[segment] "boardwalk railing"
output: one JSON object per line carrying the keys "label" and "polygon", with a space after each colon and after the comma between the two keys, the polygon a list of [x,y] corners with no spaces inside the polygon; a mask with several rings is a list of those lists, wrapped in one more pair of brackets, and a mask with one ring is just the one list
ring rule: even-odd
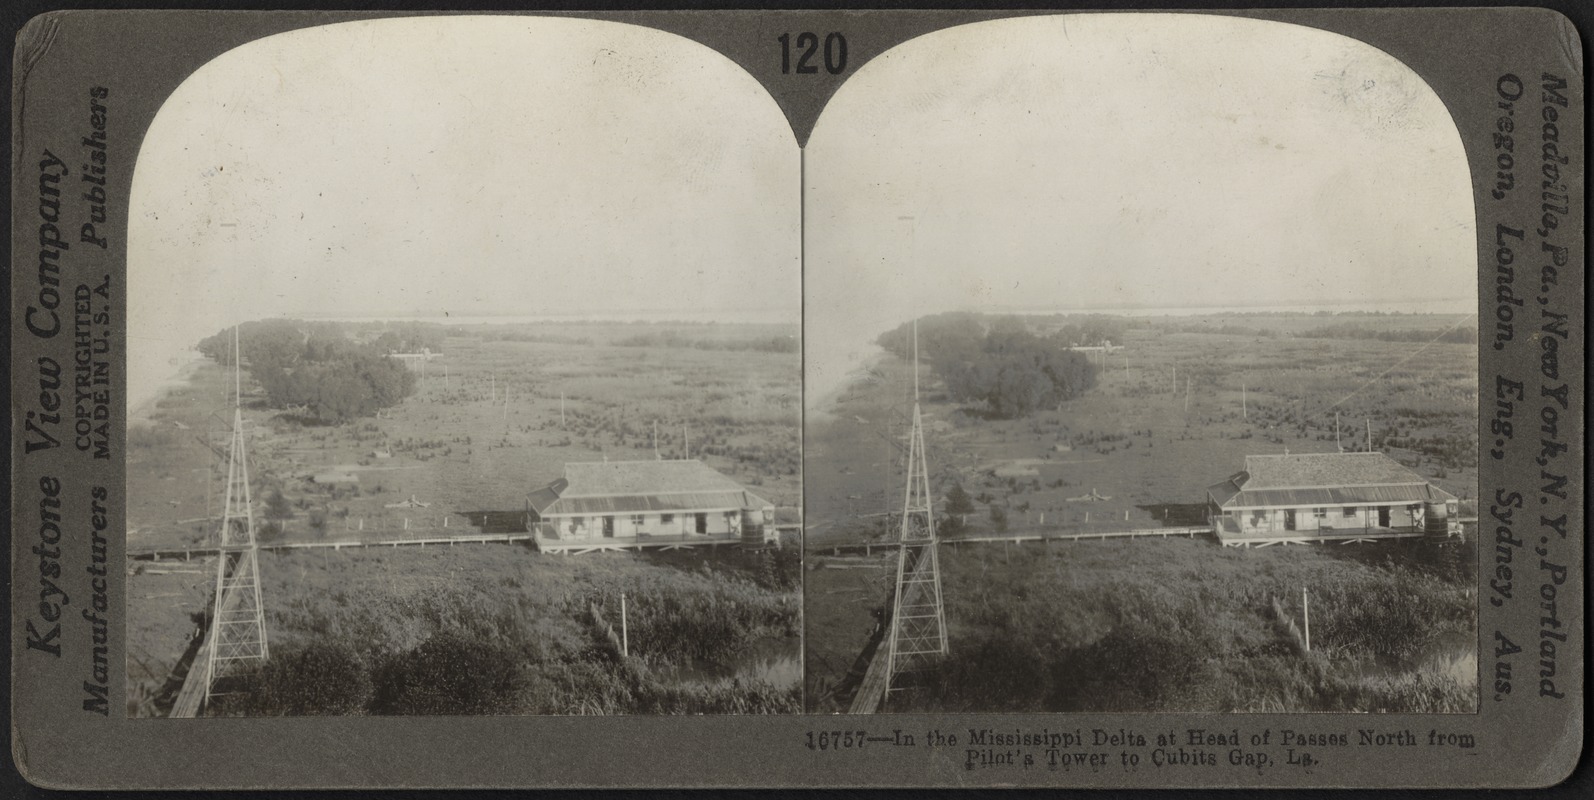
{"label": "boardwalk railing", "polygon": [[[325,549],[339,550],[349,548],[428,546],[451,546],[456,544],[507,543],[532,540],[532,533],[514,533],[509,534],[467,534],[443,537],[289,542],[264,543],[257,546],[264,551],[275,551]],[[144,548],[128,548],[127,557],[132,560],[157,560],[180,557],[186,560],[195,556],[211,556],[219,553],[220,549],[214,545],[173,545]]]}
{"label": "boardwalk railing", "polygon": [[[703,545],[744,544],[744,538],[738,534],[706,536],[701,535],[657,536],[634,538],[604,539],[600,537],[558,540],[540,537],[530,531],[499,534],[465,533],[447,536],[359,539],[263,543],[258,546],[262,551],[281,551],[327,549],[336,550],[359,548],[449,546],[464,544],[535,542],[546,551],[583,551],[601,549],[638,549],[642,547],[670,548]],[[194,544],[128,548],[127,559],[136,560],[188,559],[217,555],[221,550],[213,544]],[[796,526],[778,526],[788,530]]]}
{"label": "boardwalk railing", "polygon": [[[1120,538],[1153,538],[1215,536],[1212,526],[1186,526],[1182,527],[1162,527],[1119,530],[1047,531],[1035,531],[973,536],[940,537],[939,542],[944,545],[956,545],[976,543],[1002,543],[1097,540]],[[827,551],[844,552],[883,550],[893,550],[898,546],[896,541],[879,541],[820,543],[812,545],[809,550],[822,554]]]}

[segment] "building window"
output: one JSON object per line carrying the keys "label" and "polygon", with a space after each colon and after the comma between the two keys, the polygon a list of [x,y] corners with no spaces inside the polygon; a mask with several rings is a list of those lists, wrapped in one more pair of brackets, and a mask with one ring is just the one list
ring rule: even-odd
{"label": "building window", "polygon": [[1268,519],[1267,513],[1263,511],[1256,511],[1252,513],[1251,524],[1254,527],[1258,527],[1266,523]]}
{"label": "building window", "polygon": [[631,516],[631,524],[636,527],[641,527],[644,525],[645,519],[644,515],[638,514]]}
{"label": "building window", "polygon": [[1357,516],[1357,507],[1346,506],[1342,508],[1342,516],[1346,518],[1351,518]]}
{"label": "building window", "polygon": [[1323,520],[1327,517],[1327,507],[1318,507],[1313,509],[1313,514],[1316,519]]}
{"label": "building window", "polygon": [[584,518],[580,516],[574,516],[570,518],[570,523],[573,529],[584,526]]}
{"label": "building window", "polygon": [[671,514],[662,514],[660,519],[662,524],[666,525],[673,524],[675,520],[675,515]]}

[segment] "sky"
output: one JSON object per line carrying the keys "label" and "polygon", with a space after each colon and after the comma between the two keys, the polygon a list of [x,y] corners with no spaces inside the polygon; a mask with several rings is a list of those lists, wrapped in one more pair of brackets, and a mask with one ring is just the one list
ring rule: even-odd
{"label": "sky", "polygon": [[131,190],[129,402],[172,372],[171,357],[234,322],[275,316],[408,317],[575,314],[702,320],[754,311],[767,320],[798,322],[800,310],[800,153],[785,117],[758,82],[719,54],[680,37],[640,27],[584,20],[506,17],[443,17],[359,21],[278,34],[229,51],[195,72],[165,103],[145,137]]}
{"label": "sky", "polygon": [[1136,14],[1029,17],[956,27],[908,41],[864,65],[838,91],[821,115],[805,152],[805,387],[810,404],[838,385],[879,333],[916,316],[951,310],[996,311],[1066,309],[1287,307],[1468,312],[1476,310],[1476,251],[1470,179],[1459,135],[1442,103],[1416,74],[1383,52],[1344,36],[1290,24],[1199,15]]}

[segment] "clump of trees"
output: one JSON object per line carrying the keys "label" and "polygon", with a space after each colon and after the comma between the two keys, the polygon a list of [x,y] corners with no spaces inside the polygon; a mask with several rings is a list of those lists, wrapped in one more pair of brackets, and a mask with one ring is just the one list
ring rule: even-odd
{"label": "clump of trees", "polygon": [[953,534],[961,532],[966,525],[966,518],[976,510],[973,500],[964,489],[960,483],[956,483],[946,492],[944,509],[946,516],[941,523],[942,530],[946,533]]}
{"label": "clump of trees", "polygon": [[[1083,353],[1069,350],[1080,331],[1060,330],[1045,336],[1032,333],[1021,319],[1014,317],[991,317],[958,311],[919,320],[918,355],[930,365],[945,386],[951,400],[962,403],[981,403],[990,415],[999,418],[1018,418],[1078,396],[1095,385],[1098,370]],[[905,360],[913,357],[913,327],[911,322],[879,336],[878,345]]]}
{"label": "clump of trees", "polygon": [[[272,408],[304,408],[321,420],[334,423],[375,414],[379,409],[396,405],[416,389],[416,376],[402,363],[386,356],[392,352],[408,352],[436,344],[441,347],[441,329],[434,335],[402,331],[386,331],[362,341],[352,337],[337,323],[279,319],[244,323],[237,333],[249,374],[263,387]],[[234,364],[233,331],[230,327],[202,341],[198,351],[224,365]]]}

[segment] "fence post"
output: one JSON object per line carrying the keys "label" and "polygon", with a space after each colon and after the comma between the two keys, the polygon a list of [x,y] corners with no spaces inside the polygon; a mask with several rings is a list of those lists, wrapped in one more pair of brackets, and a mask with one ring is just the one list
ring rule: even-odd
{"label": "fence post", "polygon": [[628,631],[627,608],[625,593],[621,592],[620,596],[622,609],[622,650],[625,657],[629,658],[628,641]]}
{"label": "fence post", "polygon": [[1302,590],[1303,600],[1303,621],[1305,648],[1307,652],[1311,651],[1310,625],[1309,608],[1309,599],[1306,588],[1304,586]]}

